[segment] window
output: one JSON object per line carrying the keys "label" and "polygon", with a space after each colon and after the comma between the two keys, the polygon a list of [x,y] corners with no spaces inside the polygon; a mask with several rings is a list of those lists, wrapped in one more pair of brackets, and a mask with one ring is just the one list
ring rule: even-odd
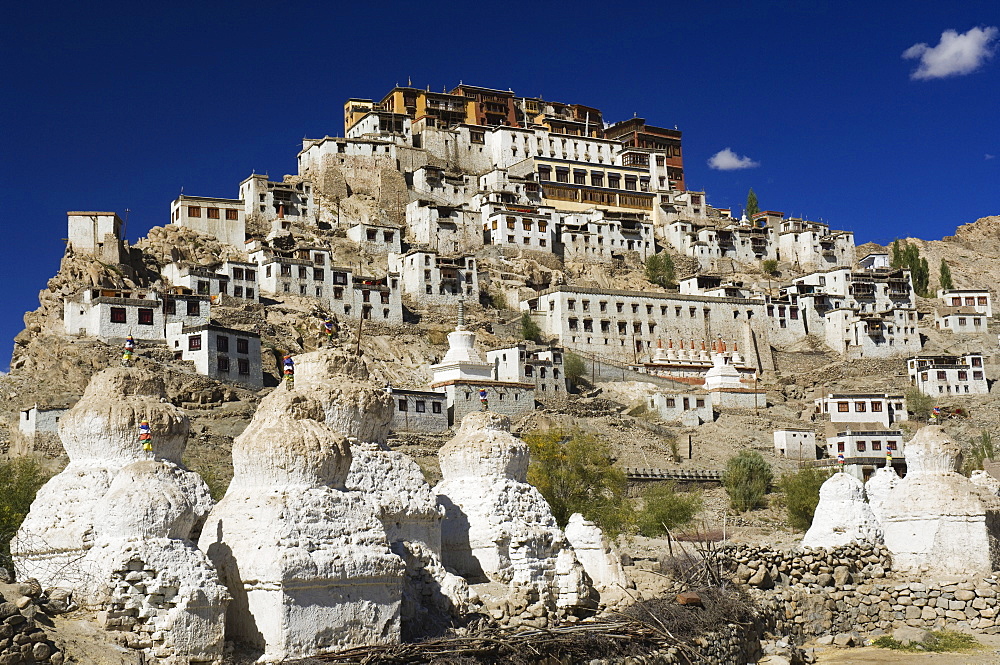
{"label": "window", "polygon": [[200,280],[197,284],[197,293],[200,295],[210,295],[210,284],[208,281]]}
{"label": "window", "polygon": [[313,268],[313,279],[317,281],[323,281],[325,276],[324,270],[320,268]]}
{"label": "window", "polygon": [[963,381],[967,380],[968,376],[967,371],[961,370],[959,371],[958,372],[958,380]]}
{"label": "window", "polygon": [[417,400],[415,403],[415,411],[419,413],[423,413],[426,411],[425,400]]}
{"label": "window", "polygon": [[154,316],[153,309],[145,308],[140,308],[138,312],[138,325],[153,325],[153,320]]}
{"label": "window", "polygon": [[883,406],[881,402],[877,401],[873,401],[871,404],[871,412],[883,412]]}
{"label": "window", "polygon": [[228,357],[221,356],[217,358],[217,368],[220,373],[228,373],[230,370],[230,361]]}
{"label": "window", "polygon": [[944,371],[937,371],[936,374],[936,378],[939,380],[946,380],[946,372]]}
{"label": "window", "polygon": [[233,293],[234,297],[243,297],[243,287],[241,286],[234,286]]}
{"label": "window", "polygon": [[867,449],[867,445],[865,441],[858,441],[856,445],[856,448],[858,452],[865,452]]}
{"label": "window", "polygon": [[866,410],[866,403],[862,401],[857,401],[859,402],[855,402],[855,412],[865,412]]}
{"label": "window", "polygon": [[246,288],[245,293],[245,297],[248,299],[253,299],[255,294],[254,289],[250,288]]}
{"label": "window", "polygon": [[848,402],[838,402],[838,412],[849,412],[849,406]]}
{"label": "window", "polygon": [[250,375],[250,367],[249,360],[241,357],[238,361],[238,371],[240,375]]}
{"label": "window", "polygon": [[238,220],[238,211],[234,209],[226,209],[226,220],[231,221]]}
{"label": "window", "polygon": [[882,449],[882,445],[881,441],[873,440],[871,444],[872,451],[879,451]]}
{"label": "window", "polygon": [[110,321],[113,323],[126,323],[127,321],[126,309],[121,307],[112,307],[110,310]]}
{"label": "window", "polygon": [[368,229],[366,232],[366,236],[368,241],[377,241],[377,230],[373,229]]}
{"label": "window", "polygon": [[299,279],[307,279],[307,268],[300,266],[298,271],[298,275]]}
{"label": "window", "polygon": [[897,443],[893,441],[889,441],[886,446],[888,450],[897,450]]}
{"label": "window", "polygon": [[842,453],[845,452],[845,446],[844,442],[838,442],[837,445],[837,449],[838,453]]}
{"label": "window", "polygon": [[440,402],[433,402],[432,405],[432,413],[438,414],[442,413],[442,409],[441,404]]}
{"label": "window", "polygon": [[408,409],[408,405],[406,399],[399,399],[398,402],[398,411],[402,412],[406,412]]}
{"label": "window", "polygon": [[696,406],[700,408],[705,406],[705,400],[703,399],[696,399]]}
{"label": "window", "polygon": [[219,219],[220,217],[219,208],[207,208],[207,218],[212,219]]}
{"label": "window", "polygon": [[244,273],[242,268],[232,268],[232,275],[233,279],[238,280],[243,280]]}
{"label": "window", "polygon": [[291,265],[280,265],[280,276],[291,276]]}
{"label": "window", "polygon": [[186,301],[186,311],[188,316],[200,316],[200,300],[191,299]]}
{"label": "window", "polygon": [[973,375],[974,380],[982,380],[983,378],[983,372],[981,371],[975,371],[974,370]]}
{"label": "window", "polygon": [[188,216],[194,218],[201,218],[201,211],[200,207],[192,206],[188,206]]}
{"label": "window", "polygon": [[620,189],[620,175],[616,174],[608,174],[608,187],[614,189]]}
{"label": "window", "polygon": [[980,357],[972,357],[971,360],[971,365],[974,367],[982,367],[982,358]]}
{"label": "window", "polygon": [[229,351],[229,340],[228,336],[222,335],[217,335],[217,351],[225,353]]}
{"label": "window", "polygon": [[172,298],[166,298],[163,302],[164,313],[172,315],[176,313],[176,301]]}
{"label": "window", "polygon": [[202,340],[200,335],[193,335],[188,337],[188,351],[196,351],[201,350],[202,346]]}
{"label": "window", "polygon": [[988,304],[987,299],[987,297],[983,296],[979,296],[978,298],[977,296],[978,305],[982,306],[986,306]]}
{"label": "window", "polygon": [[247,269],[244,273],[245,279],[247,281],[251,282],[255,281],[255,272],[256,271]]}
{"label": "window", "polygon": [[675,399],[673,398],[666,398],[665,402],[667,408],[675,408]]}

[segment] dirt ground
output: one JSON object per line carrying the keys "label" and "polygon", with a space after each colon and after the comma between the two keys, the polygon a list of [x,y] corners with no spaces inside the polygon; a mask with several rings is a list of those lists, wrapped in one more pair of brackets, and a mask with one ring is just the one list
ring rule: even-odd
{"label": "dirt ground", "polygon": [[1000,635],[976,635],[982,648],[966,653],[931,653],[923,654],[902,652],[872,647],[841,649],[833,647],[816,647],[815,652],[818,664],[884,665],[1000,665]]}

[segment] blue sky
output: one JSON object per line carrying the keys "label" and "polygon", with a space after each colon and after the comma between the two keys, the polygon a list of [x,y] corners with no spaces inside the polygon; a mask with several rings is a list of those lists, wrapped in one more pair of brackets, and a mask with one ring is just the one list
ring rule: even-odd
{"label": "blue sky", "polygon": [[[347,97],[379,97],[396,83],[451,89],[459,81],[600,107],[610,122],[637,115],[683,131],[687,186],[707,191],[710,205],[739,208],[753,186],[763,207],[827,222],[856,232],[858,243],[910,235],[937,239],[962,224],[1000,210],[1000,54],[996,55],[1000,8],[996,0],[947,3],[919,0],[888,2],[641,2],[614,4],[581,0],[575,3],[347,3],[177,2],[145,8],[139,3],[24,3],[7,6],[0,49],[5,66],[0,161],[4,202],[0,222],[8,250],[0,266],[4,287],[0,302],[0,368],[5,368],[23,312],[37,307],[37,293],[59,266],[68,210],[130,210],[127,235],[133,241],[153,226],[168,223],[169,202],[179,194],[236,197],[238,182],[255,170],[277,177],[292,172],[302,136],[342,135],[342,104]],[[724,149],[720,164],[755,163],[749,168],[714,170],[708,160]]]}

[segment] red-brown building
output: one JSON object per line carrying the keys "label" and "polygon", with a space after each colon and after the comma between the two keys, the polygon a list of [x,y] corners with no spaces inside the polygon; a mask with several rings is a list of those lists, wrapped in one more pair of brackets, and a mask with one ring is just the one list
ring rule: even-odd
{"label": "red-brown building", "polygon": [[676,129],[669,129],[647,125],[643,118],[633,118],[608,127],[604,132],[604,138],[617,140],[628,146],[665,153],[665,162],[670,180],[675,183],[675,189],[685,190],[681,140],[682,132]]}

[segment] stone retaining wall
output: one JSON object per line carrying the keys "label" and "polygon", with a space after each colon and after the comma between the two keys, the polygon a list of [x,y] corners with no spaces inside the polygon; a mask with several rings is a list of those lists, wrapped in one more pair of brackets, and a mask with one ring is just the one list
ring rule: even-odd
{"label": "stone retaining wall", "polygon": [[891,567],[891,557],[889,552],[882,544],[856,543],[833,549],[806,549],[790,552],[749,545],[736,545],[725,547],[722,553],[737,581],[762,589],[798,584],[840,588],[849,583],[859,584],[865,581],[884,578]]}

